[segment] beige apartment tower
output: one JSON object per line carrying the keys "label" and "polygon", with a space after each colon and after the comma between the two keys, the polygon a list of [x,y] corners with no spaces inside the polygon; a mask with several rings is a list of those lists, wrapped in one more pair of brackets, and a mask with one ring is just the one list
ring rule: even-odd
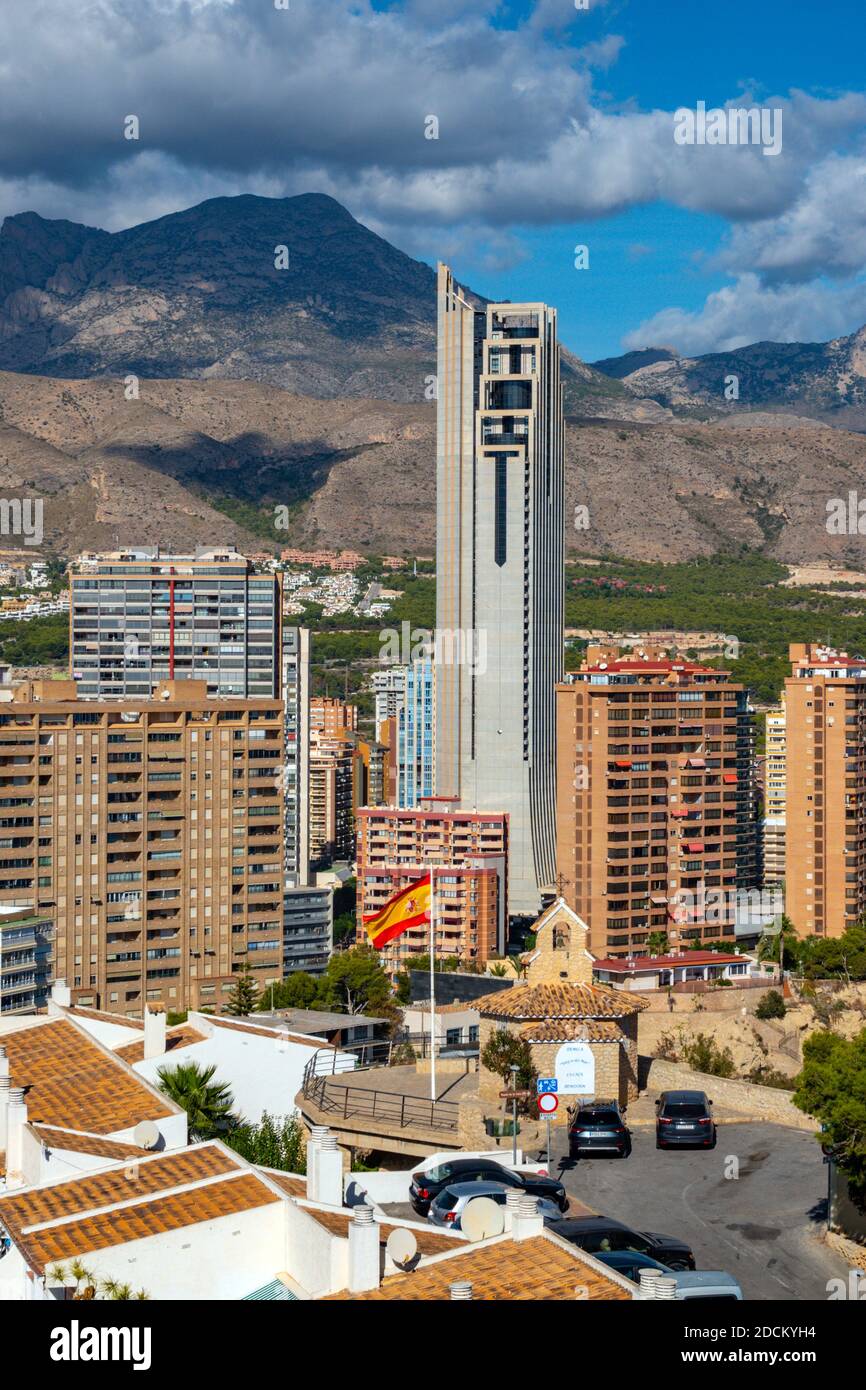
{"label": "beige apartment tower", "polygon": [[798,933],[838,937],[866,913],[866,661],[818,644],[791,644],[792,673],[785,683],[786,733],[786,855],[785,859],[786,911]]}
{"label": "beige apartment tower", "polygon": [[[751,783],[753,739],[751,717],[743,687],[732,683],[726,673],[648,650],[623,658],[614,651],[590,647],[584,664],[569,683],[558,685],[557,863],[562,895],[590,928],[590,949],[598,958],[647,953],[649,933],[665,932],[672,949],[735,936],[737,889],[756,887],[756,834]],[[703,895],[711,895],[712,910],[707,921]]]}
{"label": "beige apartment tower", "polygon": [[458,799],[464,810],[509,814],[509,914],[536,917],[545,887],[552,891],[555,869],[555,686],[562,674],[563,626],[563,417],[556,311],[540,303],[498,303],[479,308],[457,287],[447,266],[438,266],[437,487],[436,795]]}
{"label": "beige apartment tower", "polygon": [[152,700],[77,700],[74,681],[35,682],[20,687],[0,710],[0,904],[53,916],[53,976],[65,979],[77,1002],[141,1017],[145,1002],[158,1002],[170,1009],[223,1005],[239,971],[248,966],[260,985],[282,977],[283,807],[279,779],[283,745],[283,708],[277,699],[207,698],[205,681],[186,680],[161,684]]}

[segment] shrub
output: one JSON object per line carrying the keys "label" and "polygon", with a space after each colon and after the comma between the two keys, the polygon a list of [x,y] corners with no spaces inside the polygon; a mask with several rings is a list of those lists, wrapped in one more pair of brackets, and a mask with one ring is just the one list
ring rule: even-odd
{"label": "shrub", "polygon": [[782,993],[778,990],[770,989],[759,1000],[756,1010],[756,1017],[761,1020],[780,1019],[785,1017],[787,1010]]}

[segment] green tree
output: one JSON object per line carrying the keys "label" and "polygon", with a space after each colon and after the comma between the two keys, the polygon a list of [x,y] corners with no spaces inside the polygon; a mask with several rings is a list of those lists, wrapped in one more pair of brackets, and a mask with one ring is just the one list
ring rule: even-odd
{"label": "green tree", "polygon": [[756,1017],[762,1020],[785,1018],[787,1010],[783,996],[779,990],[771,989],[764,994],[759,1001],[756,1010]]}
{"label": "green tree", "polygon": [[817,1032],[805,1041],[803,1049],[804,1065],[797,1079],[793,1098],[795,1106],[822,1123],[821,1143],[833,1147],[835,1159],[848,1178],[853,1193],[862,1206],[866,1197],[866,1028],[851,1041],[829,1031]]}
{"label": "green tree", "polygon": [[158,1068],[159,1089],[186,1112],[191,1140],[202,1140],[226,1136],[237,1123],[233,1114],[234,1099],[228,1084],[214,1081],[215,1065],[204,1067],[195,1062],[186,1062],[175,1066]]}
{"label": "green tree", "polygon": [[668,936],[666,932],[662,931],[653,931],[648,934],[646,946],[648,953],[654,955],[663,955],[667,953],[668,949]]}
{"label": "green tree", "polygon": [[321,985],[319,979],[305,971],[298,971],[269,987],[259,998],[257,1009],[264,1011],[292,1008],[303,1009],[313,1009],[319,1006],[321,994]]}
{"label": "green tree", "polygon": [[236,1017],[244,1017],[250,1014],[258,1007],[259,997],[258,985],[250,973],[247,966],[235,977],[226,1007],[226,1012],[230,1015]]}
{"label": "green tree", "polygon": [[306,1170],[306,1152],[303,1127],[295,1115],[274,1118],[265,1111],[259,1124],[240,1125],[227,1136],[227,1144],[252,1163],[296,1174],[304,1174]]}
{"label": "green tree", "polygon": [[531,1049],[527,1041],[502,1028],[492,1034],[482,1050],[480,1060],[483,1067],[500,1077],[510,1090],[512,1083],[512,1066],[516,1065],[518,1070],[514,1079],[518,1090],[527,1090],[531,1092],[531,1100],[522,1102],[519,1107],[524,1114],[534,1107],[534,1098],[538,1073],[533,1061]]}
{"label": "green tree", "polygon": [[377,953],[370,947],[361,945],[330,957],[323,979],[321,995],[324,1006],[349,1015],[365,1013],[390,1017],[395,1010],[389,979],[379,962]]}

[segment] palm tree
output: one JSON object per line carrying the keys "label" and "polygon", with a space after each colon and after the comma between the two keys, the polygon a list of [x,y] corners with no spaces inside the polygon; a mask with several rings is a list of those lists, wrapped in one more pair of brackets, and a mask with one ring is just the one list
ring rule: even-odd
{"label": "palm tree", "polygon": [[179,1063],[175,1068],[163,1067],[158,1070],[160,1089],[187,1113],[190,1138],[197,1140],[209,1139],[226,1132],[238,1122],[232,1111],[234,1100],[229,1084],[213,1081],[216,1066],[201,1067],[195,1062]]}

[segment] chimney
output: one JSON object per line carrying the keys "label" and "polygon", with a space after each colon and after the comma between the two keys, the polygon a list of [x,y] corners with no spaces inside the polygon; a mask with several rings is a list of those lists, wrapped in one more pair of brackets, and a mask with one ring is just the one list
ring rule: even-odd
{"label": "chimney", "polygon": [[0,1046],[0,1078],[9,1076],[10,1070],[7,1053],[5,1047]]}
{"label": "chimney", "polygon": [[64,979],[56,979],[53,984],[47,1003],[47,1010],[49,1015],[58,1015],[62,1009],[71,1007],[72,1002],[71,991]]}
{"label": "chimney", "polygon": [[528,1194],[522,1193],[513,1213],[511,1236],[513,1240],[517,1241],[529,1239],[541,1235],[544,1229],[544,1220],[539,1211],[537,1198]]}
{"label": "chimney", "polygon": [[455,1301],[467,1301],[473,1299],[473,1285],[469,1280],[454,1281],[449,1287],[450,1300]]}
{"label": "chimney", "polygon": [[24,1128],[27,1122],[27,1107],[24,1096],[24,1089],[19,1087],[10,1087],[8,1094],[8,1104],[6,1122],[6,1181],[7,1189],[24,1185],[23,1163],[24,1141],[23,1143]]}
{"label": "chimney", "polygon": [[343,1156],[337,1144],[337,1137],[325,1126],[314,1126],[307,1150],[307,1195],[309,1200],[336,1207],[343,1207]]}
{"label": "chimney", "polygon": [[349,1255],[348,1262],[348,1287],[350,1292],[359,1293],[378,1288],[380,1280],[381,1259],[379,1237],[379,1226],[375,1219],[373,1208],[363,1202],[354,1208],[348,1232]]}
{"label": "chimney", "polygon": [[522,1191],[518,1189],[509,1189],[506,1195],[504,1207],[504,1232],[508,1233],[512,1231],[514,1218],[516,1214],[518,1205],[523,1195]]}
{"label": "chimney", "polygon": [[165,1056],[166,1048],[166,1013],[163,1011],[155,1012],[145,1008],[144,1017],[144,1060]]}
{"label": "chimney", "polygon": [[676,1300],[677,1282],[673,1275],[664,1275],[655,1270],[647,1269],[641,1269],[639,1273],[640,1299],[645,1300]]}

